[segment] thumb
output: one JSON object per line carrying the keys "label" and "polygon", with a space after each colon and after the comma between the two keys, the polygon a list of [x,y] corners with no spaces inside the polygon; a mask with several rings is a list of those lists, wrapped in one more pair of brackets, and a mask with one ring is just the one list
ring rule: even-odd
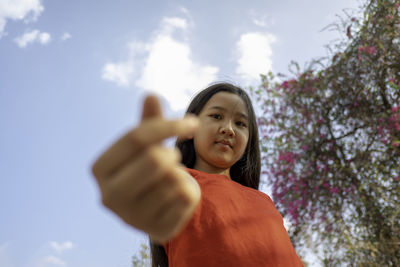
{"label": "thumb", "polygon": [[145,98],[143,107],[142,116],[142,121],[143,121],[150,118],[158,117],[162,117],[162,112],[160,103],[157,97],[153,95],[150,95]]}

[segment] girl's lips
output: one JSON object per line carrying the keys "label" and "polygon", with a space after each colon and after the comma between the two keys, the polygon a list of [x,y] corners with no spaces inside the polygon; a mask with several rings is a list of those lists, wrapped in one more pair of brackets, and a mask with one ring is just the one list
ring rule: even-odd
{"label": "girl's lips", "polygon": [[228,145],[217,142],[214,144],[216,144],[218,148],[223,150],[225,151],[232,150],[232,148]]}
{"label": "girl's lips", "polygon": [[232,144],[228,141],[224,140],[222,140],[214,142],[225,146],[226,146],[230,148],[232,148]]}

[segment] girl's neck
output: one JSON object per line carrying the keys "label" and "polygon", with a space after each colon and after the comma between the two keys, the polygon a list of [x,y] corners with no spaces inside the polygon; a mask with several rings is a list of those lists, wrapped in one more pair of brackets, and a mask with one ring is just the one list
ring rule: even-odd
{"label": "girl's neck", "polygon": [[205,166],[202,164],[196,163],[194,167],[194,169],[200,171],[213,174],[217,174],[224,175],[231,179],[230,174],[230,168],[226,169],[209,166]]}

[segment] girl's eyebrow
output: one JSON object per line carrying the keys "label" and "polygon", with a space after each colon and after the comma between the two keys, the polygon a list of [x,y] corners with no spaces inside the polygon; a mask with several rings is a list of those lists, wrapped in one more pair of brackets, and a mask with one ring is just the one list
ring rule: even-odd
{"label": "girl's eyebrow", "polygon": [[[220,110],[226,112],[227,110],[226,108],[219,106],[213,106],[208,109],[215,109]],[[241,112],[237,112],[236,114],[237,114],[247,120],[248,120],[247,114],[246,116],[245,114]]]}

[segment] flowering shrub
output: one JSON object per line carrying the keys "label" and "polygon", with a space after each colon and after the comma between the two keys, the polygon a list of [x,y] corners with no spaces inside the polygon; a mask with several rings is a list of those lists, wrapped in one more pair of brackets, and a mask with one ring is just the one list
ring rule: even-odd
{"label": "flowering shrub", "polygon": [[314,60],[303,72],[298,68],[291,78],[281,75],[268,74],[262,77],[262,85],[255,92],[264,110],[263,118],[259,118],[265,173],[272,188],[274,200],[278,210],[293,223],[289,234],[301,255],[303,248],[311,248],[323,255],[323,263],[328,266],[347,264],[353,266],[400,266],[400,15],[400,2],[393,0],[371,0],[363,5],[363,19],[350,18],[343,23],[347,38],[334,46],[338,51],[322,64],[320,60]]}

